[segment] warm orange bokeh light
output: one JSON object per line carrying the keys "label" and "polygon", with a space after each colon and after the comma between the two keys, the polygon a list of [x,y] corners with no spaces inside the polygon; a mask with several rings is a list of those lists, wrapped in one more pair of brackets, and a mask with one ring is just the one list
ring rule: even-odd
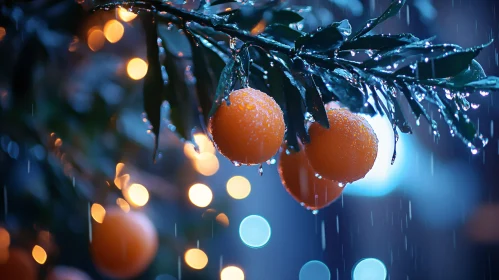
{"label": "warm orange bokeh light", "polygon": [[202,153],[197,157],[195,158],[194,162],[194,166],[196,170],[196,171],[205,176],[211,176],[215,174],[219,169],[219,162],[217,157],[213,154],[205,152],[206,153]]}
{"label": "warm orange bokeh light", "polygon": [[91,50],[95,52],[99,50],[103,47],[105,42],[105,38],[104,34],[101,30],[93,27],[89,33],[87,40],[88,46]]}
{"label": "warm orange bokeh light", "polygon": [[94,203],[91,207],[91,215],[94,220],[98,223],[102,223],[104,219],[106,212],[105,208],[101,205],[97,203]]}
{"label": "warm orange bokeh light", "polygon": [[201,133],[196,133],[194,136],[194,140],[198,146],[199,152],[200,153],[196,152],[196,151],[193,144],[188,142],[184,145],[184,154],[189,158],[194,159],[200,155],[201,154],[206,152],[207,153],[215,154],[216,150],[212,142],[211,141],[205,134]]}
{"label": "warm orange bokeh light", "polygon": [[213,198],[213,194],[211,190],[207,185],[198,183],[191,186],[188,192],[188,196],[191,202],[195,205],[202,208],[208,206],[211,202]]}
{"label": "warm orange bokeh light", "polygon": [[184,258],[185,261],[187,265],[194,269],[198,270],[202,269],[207,266],[208,261],[208,257],[205,252],[199,249],[195,248],[194,249],[190,249],[185,253]]}
{"label": "warm orange bokeh light", "polygon": [[47,254],[45,250],[45,249],[38,245],[36,245],[33,247],[32,254],[33,258],[36,262],[40,264],[44,264],[46,262],[47,258]]}
{"label": "warm orange bokeh light", "polygon": [[221,280],[244,280],[245,278],[244,272],[239,267],[233,266],[228,266],[221,270],[220,276]]}
{"label": "warm orange bokeh light", "polygon": [[143,185],[139,184],[133,184],[128,187],[123,189],[123,192],[124,196],[130,204],[136,207],[141,207],[147,204],[147,203],[149,199],[149,193],[148,191]]}
{"label": "warm orange bokeh light", "polygon": [[130,207],[129,203],[125,200],[121,198],[117,198],[117,201],[116,202],[119,207],[126,213],[128,213],[130,211]]}
{"label": "warm orange bokeh light", "polygon": [[229,225],[229,219],[227,215],[223,213],[221,213],[217,215],[215,219],[218,223],[225,227],[228,227]]}
{"label": "warm orange bokeh light", "polygon": [[127,67],[127,72],[130,78],[134,80],[139,80],[145,77],[146,74],[148,69],[148,63],[143,60],[139,58],[133,58],[128,62]]}
{"label": "warm orange bokeh light", "polygon": [[249,181],[249,180],[242,176],[233,176],[233,177],[229,179],[226,185],[226,189],[228,193],[232,198],[237,199],[243,199],[247,197],[250,193],[251,191],[251,185]]}
{"label": "warm orange bokeh light", "polygon": [[123,37],[124,33],[124,26],[118,21],[114,19],[107,21],[106,23],[103,30],[105,38],[111,43],[115,43],[119,41]]}
{"label": "warm orange bokeh light", "polygon": [[118,15],[122,21],[127,22],[131,21],[137,17],[137,14],[133,13],[122,7],[119,7],[118,10]]}

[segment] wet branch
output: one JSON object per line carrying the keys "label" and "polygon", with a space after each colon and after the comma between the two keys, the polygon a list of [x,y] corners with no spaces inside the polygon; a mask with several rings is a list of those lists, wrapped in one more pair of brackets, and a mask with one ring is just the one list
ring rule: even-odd
{"label": "wet branch", "polygon": [[[191,11],[158,1],[120,1],[100,4],[92,10],[106,10],[121,7],[134,9],[147,10],[153,12],[157,12],[160,20],[172,21],[171,15],[185,22],[194,22],[203,26],[208,27],[220,32],[224,33],[229,36],[237,38],[245,43],[250,43],[260,47],[268,51],[276,51],[292,57],[296,55],[296,50],[292,47],[261,35],[253,35],[248,31],[239,29],[236,25],[226,23],[226,21],[223,17],[216,15],[206,15],[195,11]],[[304,53],[300,53],[300,57],[314,63],[322,65],[328,64],[328,68],[335,68],[335,59],[330,58],[314,54]]]}

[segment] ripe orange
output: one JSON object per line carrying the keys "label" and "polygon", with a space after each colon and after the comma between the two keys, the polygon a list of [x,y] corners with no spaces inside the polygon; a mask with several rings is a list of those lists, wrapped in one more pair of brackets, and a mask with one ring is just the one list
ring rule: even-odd
{"label": "ripe orange", "polygon": [[37,266],[33,259],[29,253],[23,250],[15,248],[5,249],[9,251],[1,252],[9,255],[5,257],[0,264],[0,279],[5,280],[34,280],[38,279],[38,272]]}
{"label": "ripe orange", "polygon": [[136,276],[145,271],[152,261],[156,254],[158,245],[158,239],[156,231],[153,224],[147,216],[140,212],[131,211],[126,213],[119,208],[115,207],[107,210],[103,221],[101,224],[94,222],[92,231],[91,252],[93,261],[97,268],[104,274],[110,277],[117,278],[131,278]]}
{"label": "ripe orange", "polygon": [[304,206],[311,210],[317,210],[326,207],[340,196],[343,190],[343,188],[339,186],[338,182],[319,178],[315,176],[315,172],[310,166],[307,158],[303,149],[298,152],[286,152],[285,147],[279,156],[278,171],[283,185],[288,192],[297,201],[304,204]]}
{"label": "ripe orange", "polygon": [[230,105],[224,101],[211,118],[209,124],[209,129],[211,133],[218,150],[231,161],[243,164],[259,164],[269,159],[276,154],[282,143],[285,131],[285,125],[282,110],[272,97],[258,90],[250,88],[245,88],[231,92],[229,97]]}
{"label": "ripe orange", "polygon": [[366,119],[359,115],[352,113],[346,109],[334,109],[327,112],[330,128],[327,129],[314,122],[309,128],[310,142],[305,147],[305,151],[310,164],[313,169],[324,178],[337,181],[343,183],[350,183],[364,177],[372,167],[377,156],[378,148],[378,140],[374,131]]}

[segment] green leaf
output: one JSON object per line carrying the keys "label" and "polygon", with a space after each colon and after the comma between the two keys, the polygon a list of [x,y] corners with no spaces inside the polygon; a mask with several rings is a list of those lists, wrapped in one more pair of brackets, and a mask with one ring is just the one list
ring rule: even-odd
{"label": "green leaf", "polygon": [[414,76],[421,80],[425,79],[446,78],[455,76],[466,70],[472,63],[474,59],[486,45],[476,47],[462,50],[457,50],[453,52],[448,52],[431,59],[424,58],[418,62],[416,66],[412,65],[406,66],[395,71],[395,75]]}
{"label": "green leaf", "polygon": [[276,24],[288,25],[291,24],[299,22],[303,20],[303,17],[299,14],[293,11],[289,10],[281,9],[283,10],[274,10],[272,13],[272,18],[271,23]]}
{"label": "green leaf", "polygon": [[153,15],[148,13],[143,13],[141,16],[145,33],[147,52],[148,70],[144,78],[143,91],[143,100],[145,112],[152,128],[151,130],[154,134],[155,138],[153,156],[153,161],[155,161],[157,153],[161,120],[161,107],[164,100],[163,92],[164,90],[164,83],[161,70],[161,66],[159,56],[159,48],[157,42],[158,38],[157,25]]}
{"label": "green leaf", "polygon": [[193,58],[193,72],[196,79],[196,91],[198,100],[204,119],[204,124],[207,125],[209,119],[209,115],[215,96],[218,81],[225,65],[224,60],[218,55],[216,50],[213,45],[203,38],[188,36],[191,43],[192,54]]}
{"label": "green leaf", "polygon": [[373,29],[378,25],[388,19],[396,15],[404,5],[406,1],[407,0],[393,0],[390,5],[384,13],[380,16],[376,18],[368,20],[364,27],[356,33],[351,37],[351,40],[354,40],[363,35],[367,33]]}
{"label": "green leaf", "polygon": [[460,73],[453,77],[448,80],[448,82],[453,84],[454,87],[461,87],[466,85],[466,84],[486,78],[486,75],[482,67],[477,61],[473,59],[471,64],[470,67],[464,70]]}
{"label": "green leaf", "polygon": [[304,35],[304,33],[300,31],[294,29],[288,26],[280,24],[274,24],[267,26],[267,27],[264,32],[268,37],[277,41],[279,41],[286,44],[290,46],[294,46],[294,42],[300,37]]}
{"label": "green leaf", "polygon": [[[198,106],[194,81],[193,77],[186,70],[191,66],[191,62],[183,57],[178,57],[171,53],[171,44],[177,43],[173,38],[180,33],[176,30],[168,30],[165,26],[161,26],[159,35],[162,40],[162,44],[166,53],[164,64],[168,77],[168,82],[165,95],[170,107],[170,112],[169,117],[171,124],[169,128],[177,134],[182,139],[191,141],[193,136],[194,131],[203,127]],[[188,39],[183,38],[187,41]]]}
{"label": "green leaf", "polygon": [[230,60],[221,73],[220,77],[216,91],[215,100],[209,113],[209,117],[213,116],[216,111],[223,101],[229,96],[230,92],[234,89],[235,85],[236,68],[236,64],[235,60]]}
{"label": "green leaf", "polygon": [[419,41],[419,39],[411,34],[388,35],[384,34],[380,34],[378,35],[369,35],[360,37],[354,40],[350,40],[345,42],[340,48],[340,50],[379,50],[381,51],[398,47],[413,43]]}
{"label": "green leaf", "polygon": [[431,118],[424,108],[414,95],[412,91],[410,90],[406,84],[402,82],[399,82],[396,84],[401,92],[402,92],[411,108],[412,111],[417,119],[419,119],[421,115],[422,116],[427,120],[429,124],[431,124],[433,130],[436,130],[436,124]]}
{"label": "green leaf", "polygon": [[475,90],[486,90],[484,91],[491,90],[499,90],[499,77],[491,76],[488,77],[479,81],[471,82],[465,85],[465,88],[471,88]]}
{"label": "green leaf", "polygon": [[365,101],[365,97],[362,91],[357,87],[353,85],[348,81],[346,79],[347,73],[340,71],[316,71],[321,73],[321,77],[328,90],[332,92],[338,99],[343,105],[347,106],[351,110],[355,112],[360,112],[364,105]]}
{"label": "green leaf", "polygon": [[212,6],[224,4],[231,3],[237,3],[237,1],[235,0],[214,0],[212,1],[211,1],[209,5]]}
{"label": "green leaf", "polygon": [[345,40],[351,33],[351,28],[350,24],[347,19],[342,21],[334,23],[326,27],[318,29],[314,32],[304,35],[296,40],[295,45],[295,49],[300,52],[309,52],[313,53],[330,51],[333,50],[338,49]]}

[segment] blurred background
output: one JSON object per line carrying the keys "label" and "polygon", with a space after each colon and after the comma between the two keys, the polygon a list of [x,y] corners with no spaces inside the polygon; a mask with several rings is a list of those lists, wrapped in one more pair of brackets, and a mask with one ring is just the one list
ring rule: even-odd
{"label": "blurred background", "polygon": [[[53,279],[110,279],[94,267],[89,248],[92,224],[100,221],[106,209],[113,207],[146,213],[159,235],[159,247],[153,262],[144,273],[133,279],[177,280],[186,279],[220,279],[221,271],[228,266],[236,266],[250,280],[298,279],[303,280],[348,279],[358,280],[407,279],[499,279],[499,185],[496,173],[499,169],[499,139],[495,131],[499,114],[499,98],[493,94],[470,98],[478,105],[468,112],[490,143],[476,156],[458,139],[451,137],[443,121],[439,122],[441,138],[435,139],[428,125],[410,118],[415,134],[401,136],[394,165],[390,164],[393,148],[393,133],[388,121],[379,116],[368,118],[380,140],[378,157],[374,167],[365,178],[346,187],[341,197],[328,207],[314,214],[298,204],[282,187],[275,163],[264,164],[262,177],[257,167],[237,167],[218,153],[204,134],[194,136],[201,153],[196,153],[192,144],[180,141],[163,117],[159,147],[160,155],[155,165],[152,161],[153,139],[143,114],[142,83],[147,70],[146,48],[142,26],[136,15],[124,9],[88,13],[88,1],[62,1],[24,1],[19,7],[0,0],[0,105],[4,114],[12,105],[20,109],[13,114],[5,114],[0,125],[0,251],[7,252],[9,247],[22,248],[32,259],[41,280],[60,268],[73,277]],[[436,41],[471,47],[499,37],[499,6],[495,0],[410,0],[398,16],[384,23],[378,32],[395,34],[409,32],[420,38],[436,36]],[[303,7],[304,29],[309,30],[347,17],[355,28],[381,13],[389,4],[390,0],[295,0],[290,2]],[[477,58],[488,75],[499,75],[498,45],[497,40]],[[29,96],[13,97],[11,81],[17,72],[33,80],[34,101]],[[36,44],[22,44],[36,33],[47,51],[43,52]],[[6,16],[14,15],[17,28],[6,28]],[[18,120],[23,120],[32,125],[20,126]],[[184,56],[180,43],[177,55]],[[0,252],[0,259],[9,258]]]}

